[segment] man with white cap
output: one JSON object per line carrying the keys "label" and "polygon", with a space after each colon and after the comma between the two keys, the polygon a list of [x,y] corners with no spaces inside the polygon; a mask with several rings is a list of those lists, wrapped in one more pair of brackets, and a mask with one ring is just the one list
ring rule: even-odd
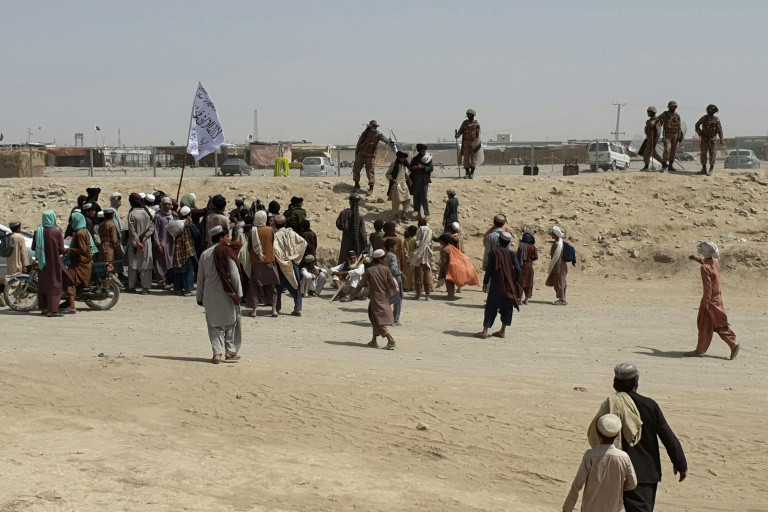
{"label": "man with white cap", "polygon": [[507,249],[513,237],[509,233],[503,232],[498,237],[498,246],[491,250],[488,256],[485,275],[483,281],[483,291],[487,293],[482,331],[474,335],[482,340],[489,337],[489,330],[493,325],[497,314],[501,314],[501,329],[491,335],[495,337],[504,338],[506,327],[511,325],[514,309],[520,309],[517,301],[518,293],[518,285],[521,274],[521,269],[515,253]]}
{"label": "man with white cap", "polygon": [[687,476],[688,466],[681,444],[668,424],[658,404],[653,400],[637,393],[639,373],[635,365],[630,363],[619,363],[614,369],[613,387],[618,395],[626,394],[635,405],[640,417],[641,425],[639,440],[631,440],[625,435],[625,429],[622,429],[621,447],[629,456],[637,476],[637,488],[624,492],[624,509],[628,512],[653,512],[657,487],[661,479],[661,465],[659,447],[660,439],[673,465],[674,474],[679,474],[679,481],[683,481]]}
{"label": "man with white cap", "polygon": [[320,268],[316,266],[316,258],[312,254],[304,256],[304,265],[301,269],[302,280],[301,281],[301,292],[303,297],[314,296],[318,296],[321,294],[326,282],[328,273],[326,269]]}
{"label": "man with white cap", "polygon": [[378,349],[377,337],[381,336],[387,339],[386,350],[394,350],[396,344],[394,339],[386,327],[394,323],[393,311],[389,300],[398,290],[396,281],[385,261],[385,250],[377,249],[372,256],[372,264],[365,272],[355,292],[356,293],[364,288],[368,288],[369,297],[368,316],[372,324],[373,334],[368,346]]}
{"label": "man with white cap", "polygon": [[633,490],[637,484],[636,474],[628,454],[614,446],[614,439],[621,433],[622,423],[618,415],[606,414],[597,419],[597,428],[600,444],[586,451],[570,490],[562,508],[563,512],[571,512],[575,507],[580,489],[584,487],[581,508],[581,512],[621,512],[625,510],[623,503],[623,492]]}
{"label": "man with white cap", "polygon": [[209,337],[213,352],[212,363],[219,364],[223,356],[226,361],[234,361],[241,358],[238,354],[241,344],[241,319],[240,304],[243,294],[238,265],[229,246],[229,232],[217,224],[209,231],[208,238],[214,244],[201,254],[199,261],[196,296],[197,304],[204,307]]}
{"label": "man with white cap", "polygon": [[354,192],[359,192],[360,171],[365,166],[369,187],[366,195],[372,195],[375,179],[374,164],[378,142],[384,142],[391,145],[391,140],[378,131],[379,123],[372,119],[359,137],[355,150],[355,158],[353,168]]}
{"label": "man with white cap", "polygon": [[[158,242],[150,211],[138,193],[130,193],[129,200],[131,208],[127,217],[128,231],[128,245],[127,249],[128,255],[128,291],[147,294],[152,284],[153,254],[153,248]],[[140,277],[140,288],[135,288]]]}
{"label": "man with white cap", "polygon": [[[201,240],[197,228],[190,218],[191,208],[187,206],[184,206],[179,209],[179,220],[174,222],[181,223],[183,227],[181,229],[175,237],[172,259],[172,267],[174,282],[174,291],[178,294],[184,296],[192,296],[195,282],[194,277],[195,270],[197,266],[195,257],[197,248],[201,246]],[[173,236],[174,224],[171,223],[169,230]]]}

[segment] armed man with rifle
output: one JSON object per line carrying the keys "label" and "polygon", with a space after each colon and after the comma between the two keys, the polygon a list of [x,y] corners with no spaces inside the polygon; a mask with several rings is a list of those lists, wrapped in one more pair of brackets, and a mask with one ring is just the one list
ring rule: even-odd
{"label": "armed man with rifle", "polygon": [[[717,136],[721,145],[723,145],[723,133],[721,124],[719,119],[715,114],[719,110],[714,104],[709,104],[706,110],[707,114],[699,119],[694,128],[701,139],[700,148],[700,159],[702,167],[698,174],[705,175],[712,175],[715,162],[715,140]],[[709,170],[706,169],[708,157],[709,157]]]}
{"label": "armed man with rifle", "polygon": [[365,166],[369,187],[365,195],[372,195],[375,179],[374,164],[378,142],[384,142],[391,145],[393,141],[378,131],[379,124],[375,120],[371,120],[368,124],[366,128],[361,134],[358,140],[355,151],[355,160],[353,170],[354,192],[358,192],[360,188],[359,182],[361,169]]}

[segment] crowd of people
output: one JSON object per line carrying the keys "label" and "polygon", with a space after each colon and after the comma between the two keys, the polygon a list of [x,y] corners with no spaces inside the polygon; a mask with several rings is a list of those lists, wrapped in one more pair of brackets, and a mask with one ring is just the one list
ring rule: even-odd
{"label": "crowd of people", "polygon": [[[89,187],[71,211],[62,233],[55,211],[43,211],[41,225],[34,233],[35,262],[28,259],[19,221],[10,222],[9,274],[24,272],[34,263],[39,269],[38,303],[42,314],[50,318],[76,313],[75,290],[90,283],[92,262],[125,262],[128,273],[124,278],[126,292],[147,295],[152,288],[184,296],[194,296],[204,312],[215,364],[241,359],[243,305],[254,318],[260,306],[268,307],[273,318],[281,312],[284,292],[293,300],[292,316],[302,316],[302,299],[322,296],[329,281],[335,298],[342,302],[368,299],[368,316],[372,326],[371,347],[379,347],[377,339],[383,336],[390,351],[397,346],[388,326],[401,324],[404,297],[429,300],[437,289],[444,288],[446,300],[455,300],[463,287],[481,284],[486,297],[482,331],[475,336],[504,338],[515,311],[532,299],[535,279],[534,263],[539,257],[534,231],[525,228],[515,249],[512,231],[504,214],[498,213],[483,236],[482,281],[465,251],[455,190],[448,190],[438,236],[429,225],[428,211],[403,216],[397,209],[403,202],[392,199],[397,215],[391,220],[375,220],[370,235],[360,209],[361,197],[353,193],[335,223],[342,235],[337,264],[326,268],[317,257],[318,242],[302,197],[294,196],[285,210],[274,200],[265,205],[258,199],[247,205],[244,197],[236,196],[232,210],[223,194],[210,196],[203,206],[192,192],[177,201],[161,191],[128,194],[128,214],[122,215],[123,197],[118,191],[109,196],[110,207],[100,208],[100,187]],[[658,441],[663,443],[682,482],[688,469],[683,450],[655,401],[637,394],[638,374],[633,364],[620,364],[615,369],[614,387],[617,392],[604,401],[587,432],[591,448],[586,452],[562,510],[571,511],[583,486],[582,510],[652,510],[661,473]],[[740,351],[722,303],[718,248],[713,242],[702,242],[692,259],[700,264],[704,290],[698,317],[699,343],[687,356],[701,356],[707,351],[714,333],[718,333],[731,349],[731,360]],[[568,264],[576,265],[576,254],[559,225],[549,230],[552,241],[545,285],[554,288],[557,305],[566,306]],[[489,333],[498,315],[502,323],[499,331]],[[392,165],[390,171],[407,162],[407,154]],[[396,195],[399,183],[394,179],[391,195]]]}

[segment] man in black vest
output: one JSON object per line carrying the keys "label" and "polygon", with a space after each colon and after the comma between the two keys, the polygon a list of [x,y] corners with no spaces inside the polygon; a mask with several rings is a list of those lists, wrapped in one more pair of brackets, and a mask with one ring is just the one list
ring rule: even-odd
{"label": "man in black vest", "polygon": [[639,442],[634,446],[630,446],[626,439],[622,439],[622,449],[629,455],[636,473],[638,484],[635,490],[624,492],[624,505],[626,512],[653,512],[657,488],[661,478],[661,466],[658,440],[661,440],[673,465],[675,475],[679,474],[680,483],[686,478],[688,469],[682,446],[665,419],[659,405],[653,400],[637,393],[639,374],[635,364],[621,363],[615,367],[613,388],[618,392],[623,392],[630,396],[638,409],[642,423],[642,433]]}

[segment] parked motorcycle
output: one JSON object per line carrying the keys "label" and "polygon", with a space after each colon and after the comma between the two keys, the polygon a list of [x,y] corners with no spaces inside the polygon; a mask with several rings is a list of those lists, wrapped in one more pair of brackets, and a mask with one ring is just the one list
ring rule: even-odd
{"label": "parked motorcycle", "polygon": [[[113,262],[92,262],[91,286],[78,288],[75,297],[76,301],[83,302],[90,308],[94,310],[109,310],[118,302],[120,294],[120,286],[117,275],[122,265],[122,260]],[[30,311],[38,309],[38,269],[34,262],[28,274],[19,274],[11,277],[5,286],[3,295],[8,306],[15,311]]]}

